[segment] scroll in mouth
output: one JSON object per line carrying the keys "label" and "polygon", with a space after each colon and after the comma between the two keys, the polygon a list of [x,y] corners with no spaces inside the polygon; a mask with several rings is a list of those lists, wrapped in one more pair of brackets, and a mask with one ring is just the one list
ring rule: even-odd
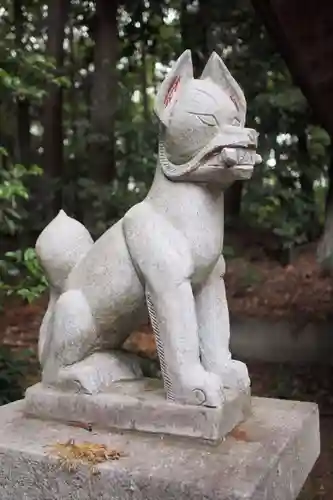
{"label": "scroll in mouth", "polygon": [[256,153],[255,149],[242,147],[226,147],[222,149],[221,156],[222,161],[229,167],[237,167],[235,166],[244,167],[248,166],[251,167],[261,162],[261,157]]}

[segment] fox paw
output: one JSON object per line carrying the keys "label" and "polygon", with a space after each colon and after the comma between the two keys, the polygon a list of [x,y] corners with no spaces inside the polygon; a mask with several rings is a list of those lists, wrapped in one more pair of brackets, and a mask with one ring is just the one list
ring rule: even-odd
{"label": "fox paw", "polygon": [[249,389],[250,385],[250,380],[246,364],[240,361],[236,360],[231,360],[224,364],[223,364],[219,370],[218,374],[222,382],[224,388],[245,391]]}
{"label": "fox paw", "polygon": [[176,403],[211,407],[221,407],[225,399],[223,390],[223,386],[219,377],[213,373],[205,371],[203,368],[199,370],[189,370],[190,376],[183,380],[181,376],[177,382],[177,386],[171,389],[171,397]]}

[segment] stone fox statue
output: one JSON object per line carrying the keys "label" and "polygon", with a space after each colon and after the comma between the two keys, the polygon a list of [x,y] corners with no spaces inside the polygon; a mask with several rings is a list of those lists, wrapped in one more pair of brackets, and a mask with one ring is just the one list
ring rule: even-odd
{"label": "stone fox statue", "polygon": [[94,242],[82,224],[61,212],[42,232],[36,243],[36,250],[50,282],[50,302],[40,329],[39,356],[43,371],[43,384],[70,388],[90,394],[108,390],[115,380],[141,376],[138,364],[119,350],[130,332],[149,316],[155,333],[167,398],[178,403],[217,407],[223,404],[224,388],[246,390],[250,384],[246,364],[231,359],[229,348],[229,317],[223,278],[225,266],[222,254],[224,229],[223,225],[224,191],[233,181],[248,179],[260,157],[256,155],[257,131],[245,128],[246,102],[242,91],[218,55],[213,52],[199,80],[193,78],[191,54],[187,49],[179,58],[161,86],[156,99],[155,110],[161,126],[156,174],[147,197],[128,211],[126,215]]}

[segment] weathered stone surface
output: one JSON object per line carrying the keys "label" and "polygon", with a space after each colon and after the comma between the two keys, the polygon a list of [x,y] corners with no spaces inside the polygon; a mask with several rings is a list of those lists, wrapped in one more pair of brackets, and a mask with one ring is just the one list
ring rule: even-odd
{"label": "weathered stone surface", "polygon": [[52,419],[64,422],[75,421],[89,422],[95,427],[106,429],[133,430],[204,439],[218,442],[237,425],[250,415],[251,401],[250,392],[227,391],[224,405],[220,408],[210,408],[203,406],[181,405],[166,400],[162,381],[155,379],[136,380],[116,383],[112,392],[95,395],[87,395],[45,387],[40,383],[26,390],[25,409],[26,414],[49,420]]}
{"label": "weathered stone surface", "polygon": [[[0,500],[57,500],[61,499],[82,500],[255,500],[295,500],[319,453],[319,427],[318,410],[315,404],[253,398],[253,415],[216,447],[178,438],[163,438],[131,432],[122,434],[102,432],[89,433],[85,430],[64,425],[26,418],[23,414],[23,401],[0,408]],[[99,466],[100,475],[93,476],[87,467],[81,465],[76,472],[70,473],[62,468],[55,457],[49,455],[46,446],[74,438],[77,443],[87,440],[111,446],[126,454],[117,462],[109,462]]]}
{"label": "weathered stone surface", "polygon": [[229,317],[224,281],[225,265],[222,253],[224,229],[224,192],[233,182],[250,179],[255,166],[261,159],[257,152],[258,132],[246,127],[246,100],[243,92],[217,53],[212,53],[200,77],[194,78],[190,49],[186,50],[177,60],[166,76],[157,93],[154,106],[160,125],[156,173],[151,187],[144,200],[130,208],[125,215],[94,242],[84,226],[61,211],[41,233],[36,243],[36,252],[50,283],[50,301],[40,329],[39,352],[43,384],[60,388],[74,383],[82,393],[98,394],[106,391],[115,380],[135,378],[132,362],[115,362],[119,348],[134,329],[149,317],[154,330],[167,398],[183,405],[224,407],[224,389],[248,390],[250,382],[246,364],[231,358],[229,347]]}

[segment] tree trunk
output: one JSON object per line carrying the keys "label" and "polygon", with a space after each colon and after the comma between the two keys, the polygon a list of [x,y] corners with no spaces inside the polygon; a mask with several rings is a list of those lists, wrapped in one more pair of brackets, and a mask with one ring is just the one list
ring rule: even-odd
{"label": "tree trunk", "polygon": [[[17,125],[16,136],[16,148],[15,161],[23,165],[28,166],[31,162],[30,112],[30,106],[29,101],[25,98],[21,98],[17,100],[16,113],[16,121]],[[16,45],[18,51],[23,49],[24,18],[22,8],[22,0],[14,0],[13,5],[13,13],[15,29]]]}
{"label": "tree trunk", "polygon": [[189,7],[187,0],[181,0],[180,21],[183,50],[190,49],[192,52],[192,59],[195,77],[199,77],[208,59],[210,50],[209,45],[209,33],[212,28],[210,20],[211,8],[209,0],[199,0],[197,7],[193,8]]}
{"label": "tree trunk", "polygon": [[298,146],[300,166],[301,167],[300,174],[300,182],[302,193],[302,197],[307,207],[306,235],[309,241],[312,241],[319,236],[319,223],[316,208],[315,194],[313,181],[309,175],[310,161],[308,150],[306,132],[304,131],[298,134]]}
{"label": "tree trunk", "polygon": [[330,160],[328,172],[328,189],[326,199],[326,210],[324,228],[322,236],[318,246],[317,253],[317,259],[320,265],[323,270],[332,273],[333,271],[333,138],[331,138],[330,155]]}
{"label": "tree trunk", "polygon": [[[70,185],[66,198],[63,196],[65,206],[68,210],[76,219],[81,220],[83,215],[80,204],[78,181],[81,173],[80,168],[80,157],[78,133],[78,119],[79,115],[78,104],[82,99],[82,95],[75,86],[77,69],[78,71],[75,51],[74,28],[74,24],[75,20],[73,14],[70,18],[68,37],[69,50],[68,51],[68,61],[69,65],[68,76],[70,80],[70,88],[68,91],[68,98],[70,103],[69,116],[71,131],[71,148],[74,153],[68,160],[65,167],[63,177],[67,185]],[[87,106],[89,109],[89,100]]]}
{"label": "tree trunk", "polygon": [[243,184],[241,181],[237,181],[227,189],[225,193],[225,216],[229,218],[232,222],[237,219],[238,219],[241,211],[241,205],[243,188]]}
{"label": "tree trunk", "polygon": [[140,40],[141,46],[141,69],[140,73],[141,79],[141,90],[142,96],[143,116],[144,120],[147,124],[150,118],[149,113],[149,108],[147,90],[147,52],[146,48],[147,40],[145,25],[143,17],[144,9],[144,2],[142,2],[141,15],[140,24],[141,22],[141,42]]}
{"label": "tree trunk", "polygon": [[[64,160],[63,155],[63,95],[62,88],[54,84],[51,84],[46,98],[44,104],[44,128],[43,145],[44,149],[43,166],[45,175],[47,182],[45,187],[50,190],[48,193],[53,195],[53,199],[49,208],[51,217],[62,207],[62,198],[60,186],[55,187],[55,179],[61,180]],[[47,22],[48,32],[47,49],[46,47],[47,56],[52,57],[56,66],[57,74],[61,74],[63,67],[64,54],[63,47],[65,26],[68,15],[70,0],[49,0],[48,5],[48,15]]]}
{"label": "tree trunk", "polygon": [[91,131],[89,143],[91,177],[98,182],[107,182],[113,179],[116,175],[114,138],[115,126],[115,115],[117,103],[117,86],[116,65],[118,57],[118,40],[117,19],[118,1],[96,0],[96,13],[94,59],[95,70],[93,77],[91,95]]}

